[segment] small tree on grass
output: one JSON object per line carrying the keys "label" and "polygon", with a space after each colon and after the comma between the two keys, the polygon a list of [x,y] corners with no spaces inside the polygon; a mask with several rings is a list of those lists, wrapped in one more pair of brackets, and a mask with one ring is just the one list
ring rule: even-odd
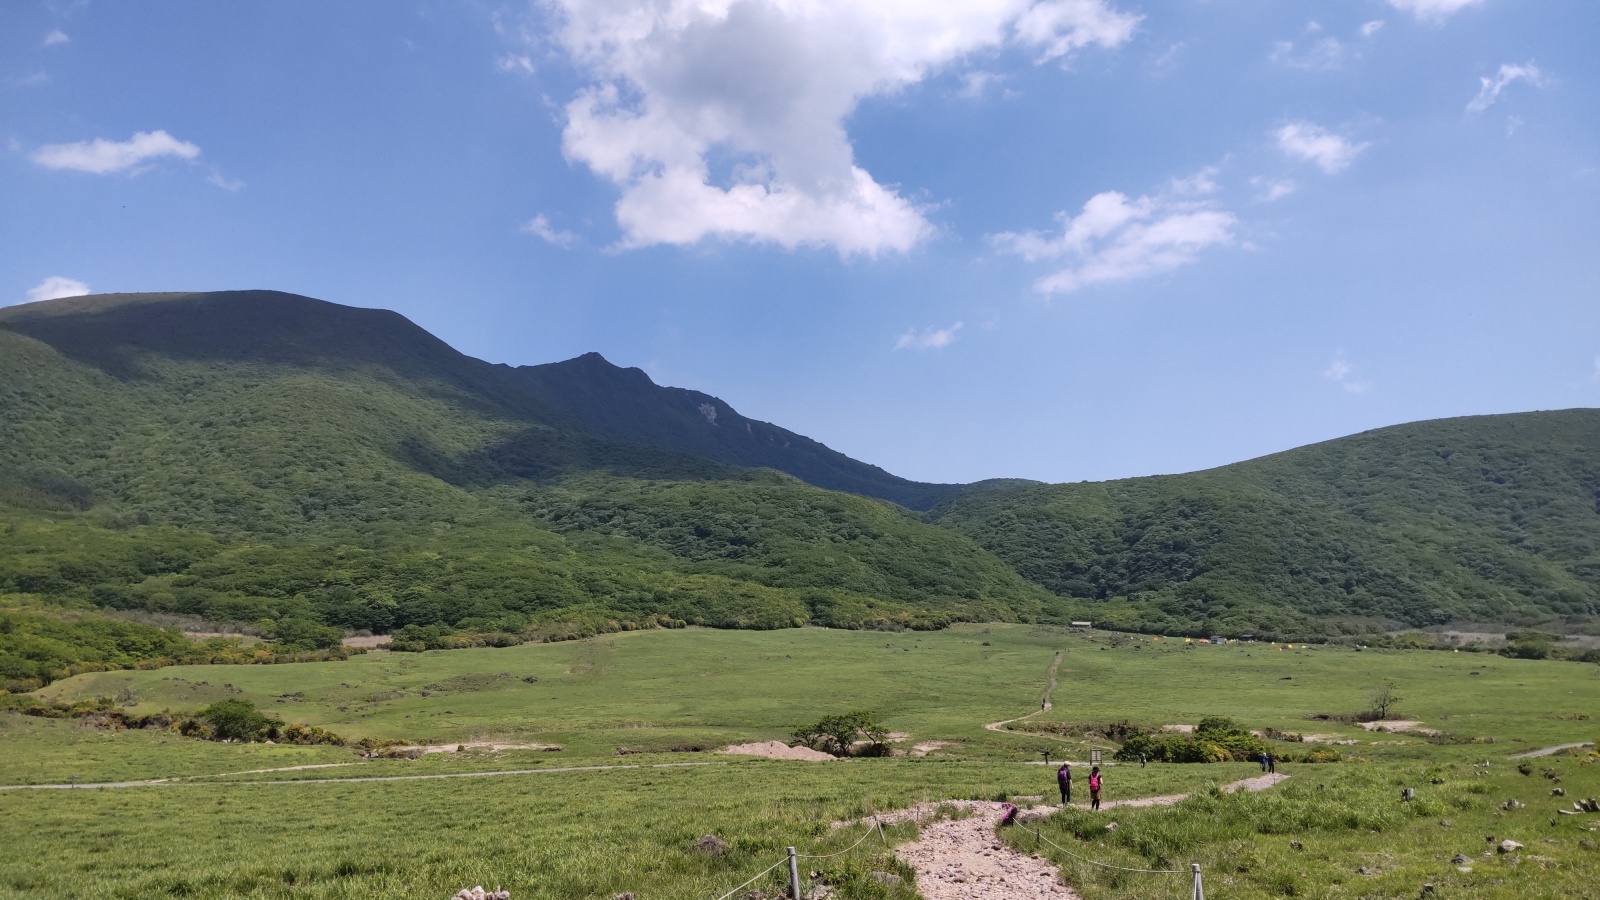
{"label": "small tree on grass", "polygon": [[1386,681],[1375,689],[1369,701],[1369,711],[1375,720],[1384,720],[1388,717],[1402,698],[1398,695],[1396,682]]}
{"label": "small tree on grass", "polygon": [[252,702],[239,698],[230,698],[213,704],[198,712],[197,717],[210,726],[212,740],[250,742],[275,738],[283,724],[281,720],[268,716],[256,709]]}
{"label": "small tree on grass", "polygon": [[798,729],[791,735],[795,741],[813,749],[831,753],[838,756],[850,755],[855,742],[863,739],[869,742],[863,755],[881,755],[884,749],[887,732],[868,711],[859,710],[844,714],[826,716],[816,722]]}

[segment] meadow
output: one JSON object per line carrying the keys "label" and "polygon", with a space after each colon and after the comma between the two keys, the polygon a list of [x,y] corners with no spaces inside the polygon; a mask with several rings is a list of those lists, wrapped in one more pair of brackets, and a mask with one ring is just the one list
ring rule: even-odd
{"label": "meadow", "polygon": [[[53,701],[109,696],[133,712],[192,711],[222,698],[244,697],[277,716],[345,734],[448,745],[472,742],[560,745],[563,749],[437,752],[416,760],[364,760],[346,748],[208,743],[156,731],[101,732],[77,722],[0,714],[0,786],[168,780],[127,789],[0,789],[0,896],[447,897],[466,885],[505,886],[516,897],[716,897],[782,857],[785,845],[820,854],[850,847],[863,828],[831,825],[922,801],[1050,796],[1053,771],[1036,763],[1116,747],[1092,728],[1123,720],[1150,728],[1227,715],[1247,727],[1340,739],[1341,762],[1281,765],[1290,780],[1263,793],[1224,795],[1210,788],[1258,773],[1255,763],[1108,766],[1108,799],[1193,792],[1176,807],[1059,813],[1042,824],[1005,832],[1013,847],[1051,857],[1085,897],[1181,897],[1184,878],[1126,875],[1080,863],[1063,850],[1132,868],[1204,867],[1212,896],[1415,896],[1429,882],[1438,896],[1593,896],[1600,881],[1600,814],[1557,816],[1556,807],[1600,793],[1593,757],[1562,754],[1516,762],[1509,755],[1600,735],[1600,667],[1576,662],[1508,659],[1484,654],[1247,644],[1220,646],[1029,625],[964,625],[937,632],[656,630],[507,648],[372,654],[334,662],[183,667],[76,675],[37,693]],[[747,741],[780,739],[821,715],[867,708],[907,747],[946,742],[926,755],[807,763],[694,752]],[[892,858],[892,844],[915,839],[909,823],[807,870],[824,872],[843,897],[913,897],[912,875]],[[1359,712],[1382,683],[1395,684],[1398,715],[1443,733],[1383,733],[1308,716]],[[1004,733],[983,726],[1039,710],[1056,652],[1061,653],[1052,708],[1028,721],[1072,734]],[[690,847],[707,833],[729,843],[716,855]],[[1525,844],[1517,854],[1495,854],[1488,834]],[[892,887],[866,876],[878,870],[902,875]],[[1277,743],[1290,756],[1313,745]],[[757,884],[775,891],[777,872]]]}

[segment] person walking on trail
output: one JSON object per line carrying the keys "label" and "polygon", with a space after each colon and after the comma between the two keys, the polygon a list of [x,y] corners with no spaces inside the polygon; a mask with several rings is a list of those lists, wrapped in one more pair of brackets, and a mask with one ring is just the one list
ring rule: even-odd
{"label": "person walking on trail", "polygon": [[1092,767],[1089,781],[1089,785],[1091,796],[1091,810],[1097,811],[1100,809],[1102,780],[1099,766]]}
{"label": "person walking on trail", "polygon": [[1270,774],[1275,774],[1275,758],[1269,753],[1265,753],[1263,757],[1266,771]]}
{"label": "person walking on trail", "polygon": [[1261,771],[1266,774],[1269,764],[1269,756],[1264,750],[1260,756],[1259,760],[1261,767]]}
{"label": "person walking on trail", "polygon": [[1062,805],[1070,804],[1071,800],[1072,778],[1070,763],[1064,762],[1057,772],[1058,787],[1060,792]]}

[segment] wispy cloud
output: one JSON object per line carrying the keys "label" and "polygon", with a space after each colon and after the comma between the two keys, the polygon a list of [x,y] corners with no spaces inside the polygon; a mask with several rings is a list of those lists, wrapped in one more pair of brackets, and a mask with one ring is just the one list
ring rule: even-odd
{"label": "wispy cloud", "polygon": [[42,70],[21,76],[10,76],[5,79],[10,84],[21,87],[35,87],[48,83],[51,79],[48,73]]}
{"label": "wispy cloud", "polygon": [[1535,87],[1543,87],[1549,83],[1548,77],[1531,61],[1522,65],[1505,63],[1500,66],[1494,77],[1480,77],[1480,91],[1468,104],[1466,108],[1468,112],[1481,113],[1498,101],[1502,92],[1509,86],[1518,81],[1524,81]]}
{"label": "wispy cloud", "polygon": [[1205,170],[1192,178],[1174,180],[1172,194],[1130,198],[1114,190],[1092,196],[1077,215],[1064,211],[1057,214],[1060,232],[1007,232],[990,236],[995,247],[1030,261],[1067,259],[1069,264],[1035,283],[1036,289],[1047,294],[1068,294],[1091,285],[1130,280],[1163,273],[1194,262],[1205,247],[1235,244],[1236,217],[1203,196],[1215,190],[1214,170]]}
{"label": "wispy cloud", "polygon": [[139,132],[127,141],[117,142],[100,139],[72,143],[47,145],[40,148],[31,155],[32,161],[47,168],[79,171],[97,174],[104,174],[133,170],[150,160],[170,156],[192,161],[201,154],[200,148],[194,144],[176,139],[163,130],[151,132]]}
{"label": "wispy cloud", "polygon": [[1345,359],[1342,353],[1335,356],[1323,373],[1323,377],[1336,383],[1347,392],[1357,394],[1364,393],[1371,388],[1371,382],[1357,379],[1354,366]]}
{"label": "wispy cloud", "polygon": [[54,29],[46,35],[43,40],[42,45],[47,47],[67,43],[71,40],[69,36],[59,29]]}
{"label": "wispy cloud", "polygon": [[1388,0],[1390,6],[1400,11],[1413,15],[1417,20],[1436,24],[1440,24],[1452,15],[1468,7],[1481,4],[1483,0]]}
{"label": "wispy cloud", "polygon": [[67,297],[86,295],[90,292],[88,285],[80,281],[60,276],[52,276],[46,278],[38,285],[27,291],[28,302],[36,302]]}
{"label": "wispy cloud", "polygon": [[1258,191],[1257,199],[1261,202],[1270,203],[1291,195],[1298,189],[1298,185],[1293,181],[1288,179],[1277,179],[1262,177],[1254,177],[1250,182]]}
{"label": "wispy cloud", "polygon": [[554,227],[545,214],[541,213],[520,227],[520,231],[539,237],[554,246],[569,250],[581,240],[577,234]]}
{"label": "wispy cloud", "polygon": [[1385,25],[1384,20],[1373,20],[1365,23],[1360,27],[1360,32],[1363,37],[1369,39],[1375,36]]}
{"label": "wispy cloud", "polygon": [[1348,167],[1370,144],[1353,142],[1348,139],[1309,122],[1297,122],[1288,124],[1278,129],[1275,134],[1280,149],[1289,156],[1315,164],[1328,174],[1334,174]]}
{"label": "wispy cloud", "polygon": [[1293,40],[1276,41],[1269,57],[1270,61],[1293,68],[1308,70],[1328,70],[1340,68],[1346,59],[1347,51],[1343,42],[1331,35],[1318,37],[1323,29],[1319,23],[1311,20],[1304,29],[1305,45]]}
{"label": "wispy cloud", "polygon": [[930,327],[923,329],[910,328],[897,339],[893,349],[897,351],[905,349],[942,349],[953,343],[964,326],[963,322],[958,321],[948,327],[940,329]]}
{"label": "wispy cloud", "polygon": [[536,70],[535,64],[530,56],[525,54],[508,53],[499,57],[496,62],[497,69],[503,72],[530,75],[534,74]]}
{"label": "wispy cloud", "polygon": [[246,183],[241,180],[225,176],[219,169],[212,167],[207,180],[212,185],[231,192],[237,192],[246,187]]}

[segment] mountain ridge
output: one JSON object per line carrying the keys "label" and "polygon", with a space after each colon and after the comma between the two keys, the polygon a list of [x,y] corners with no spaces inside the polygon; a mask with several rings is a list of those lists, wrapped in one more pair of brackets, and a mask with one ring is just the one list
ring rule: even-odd
{"label": "mountain ridge", "polygon": [[194,614],[228,620],[306,620],[372,630],[429,629],[435,643],[448,633],[514,633],[576,621],[580,630],[669,620],[737,627],[779,627],[805,622],[860,627],[929,627],[961,619],[1093,620],[1117,627],[1166,633],[1325,636],[1465,620],[1572,629],[1600,623],[1600,413],[1586,409],[1444,419],[1382,428],[1197,472],[1071,485],[998,478],[963,486],[914,483],[737,410],[708,393],[656,385],[642,370],[615,366],[596,353],[531,367],[493,364],[463,355],[395,312],[353,308],[278,292],[96,296],[0,308],[0,519],[0,588],[71,603]]}

